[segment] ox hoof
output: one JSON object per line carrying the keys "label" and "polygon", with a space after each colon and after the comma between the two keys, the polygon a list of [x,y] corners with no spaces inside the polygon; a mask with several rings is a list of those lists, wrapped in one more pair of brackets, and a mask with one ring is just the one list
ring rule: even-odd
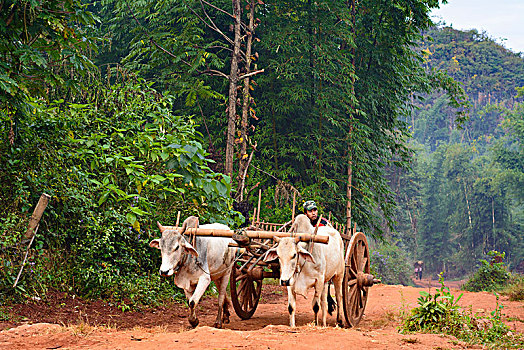
{"label": "ox hoof", "polygon": [[190,325],[194,328],[199,324],[199,319],[195,317],[196,318],[190,317],[189,316],[189,321]]}
{"label": "ox hoof", "polygon": [[222,322],[215,321],[217,322],[214,323],[214,327],[217,328],[221,329],[222,327]]}

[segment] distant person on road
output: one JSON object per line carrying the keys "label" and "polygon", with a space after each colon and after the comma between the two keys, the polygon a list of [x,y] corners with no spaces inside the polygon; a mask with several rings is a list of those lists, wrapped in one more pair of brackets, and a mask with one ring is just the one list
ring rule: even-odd
{"label": "distant person on road", "polygon": [[423,261],[420,260],[416,262],[415,261],[414,266],[415,278],[419,280],[423,279],[422,278],[422,271]]}
{"label": "distant person on road", "polygon": [[[318,213],[318,209],[316,204],[313,200],[309,200],[303,203],[304,214],[310,219],[311,223],[315,228],[317,224],[319,219]],[[318,226],[330,226],[329,221],[324,218],[323,217]]]}

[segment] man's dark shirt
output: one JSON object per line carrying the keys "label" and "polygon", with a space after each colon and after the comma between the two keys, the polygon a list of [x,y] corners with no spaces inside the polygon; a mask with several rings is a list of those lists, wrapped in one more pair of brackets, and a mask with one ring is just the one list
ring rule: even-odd
{"label": "man's dark shirt", "polygon": [[[328,225],[328,221],[324,218],[322,218],[321,223],[320,221],[319,227],[322,226],[326,226]],[[318,219],[312,220],[311,219],[311,223],[315,228],[319,219],[319,217],[316,218]]]}

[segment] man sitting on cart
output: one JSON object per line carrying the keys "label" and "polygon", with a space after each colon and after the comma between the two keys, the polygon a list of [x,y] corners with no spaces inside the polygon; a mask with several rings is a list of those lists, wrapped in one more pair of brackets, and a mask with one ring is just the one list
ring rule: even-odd
{"label": "man sitting on cart", "polygon": [[[309,200],[305,202],[304,202],[303,206],[304,214],[310,219],[311,223],[314,227],[317,225],[319,218],[318,213],[318,209],[316,204],[313,200]],[[326,218],[322,218],[318,226],[331,226]]]}

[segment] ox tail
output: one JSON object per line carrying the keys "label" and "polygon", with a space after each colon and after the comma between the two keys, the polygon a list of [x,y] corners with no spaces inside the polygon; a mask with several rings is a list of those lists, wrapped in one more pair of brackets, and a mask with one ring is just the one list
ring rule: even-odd
{"label": "ox tail", "polygon": [[331,283],[328,283],[328,291],[327,295],[328,307],[328,311],[329,315],[332,315],[335,310],[337,305],[336,304],[335,300],[333,298],[330,293],[330,289]]}

